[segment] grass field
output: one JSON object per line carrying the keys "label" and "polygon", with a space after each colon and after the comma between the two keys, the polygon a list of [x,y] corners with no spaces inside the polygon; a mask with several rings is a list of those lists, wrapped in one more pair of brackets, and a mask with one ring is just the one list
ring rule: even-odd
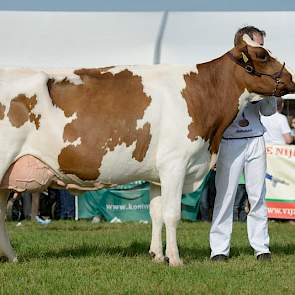
{"label": "grass field", "polygon": [[151,261],[148,255],[148,251],[150,239],[150,225],[129,223],[125,224],[92,224],[86,221],[56,221],[47,226],[25,221],[18,228],[15,222],[8,223],[8,227],[14,248],[17,250],[20,262],[16,264],[6,263],[0,263],[0,294],[270,294],[295,294],[295,225],[284,223],[270,223],[271,247],[273,258],[272,263],[257,263],[248,244],[245,224],[235,224],[232,242],[232,258],[227,262],[213,263],[208,259],[209,254],[208,235],[210,224],[201,222],[193,223],[182,222],[179,227],[178,236],[181,255],[185,263],[184,267],[172,268],[164,264],[156,264]]}

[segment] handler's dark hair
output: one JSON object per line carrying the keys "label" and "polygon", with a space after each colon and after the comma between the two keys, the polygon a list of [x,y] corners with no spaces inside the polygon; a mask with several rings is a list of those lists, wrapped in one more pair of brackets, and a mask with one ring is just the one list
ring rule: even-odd
{"label": "handler's dark hair", "polygon": [[257,27],[251,26],[247,26],[240,28],[236,33],[234,39],[234,44],[235,46],[239,44],[240,43],[242,38],[244,34],[248,34],[251,39],[253,40],[253,35],[255,34],[259,34],[263,37],[267,36],[266,35],[266,32],[263,30],[258,29]]}

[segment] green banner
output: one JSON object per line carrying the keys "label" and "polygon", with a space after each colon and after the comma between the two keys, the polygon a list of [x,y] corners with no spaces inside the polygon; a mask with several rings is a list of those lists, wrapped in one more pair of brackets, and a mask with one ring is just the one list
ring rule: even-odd
{"label": "green banner", "polygon": [[149,183],[141,181],[119,186],[109,189],[103,189],[82,194],[78,199],[78,214],[79,218],[91,218],[95,216],[99,216],[104,217],[106,221],[112,221],[115,217],[123,221],[150,221],[149,208]]}
{"label": "green banner", "polygon": [[[107,221],[112,221],[115,217],[123,221],[150,221],[149,208],[149,204],[150,200],[149,195],[149,183],[142,181],[136,181],[125,185],[121,185],[110,189],[102,189],[95,191],[87,192],[81,195],[78,199],[78,214],[79,218],[86,218],[88,219],[97,216],[103,217]],[[204,179],[200,186],[195,192],[183,195],[182,198],[182,219],[193,221],[197,220],[197,217],[199,210],[200,199],[202,191],[208,180],[211,174],[210,172]]]}

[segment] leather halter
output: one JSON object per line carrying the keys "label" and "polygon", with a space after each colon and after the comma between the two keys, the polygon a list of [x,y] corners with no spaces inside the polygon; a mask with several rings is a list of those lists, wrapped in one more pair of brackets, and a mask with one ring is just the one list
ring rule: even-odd
{"label": "leather halter", "polygon": [[241,51],[247,56],[248,60],[247,62],[242,61],[239,59],[237,59],[230,51],[226,53],[230,58],[233,61],[238,65],[245,69],[246,72],[251,75],[259,77],[263,76],[267,76],[273,79],[276,83],[275,89],[273,91],[272,95],[274,95],[278,88],[278,86],[281,82],[280,79],[282,76],[283,71],[285,66],[285,61],[283,64],[281,70],[272,74],[263,73],[256,70],[252,60],[250,59],[247,48],[246,46],[245,51]]}

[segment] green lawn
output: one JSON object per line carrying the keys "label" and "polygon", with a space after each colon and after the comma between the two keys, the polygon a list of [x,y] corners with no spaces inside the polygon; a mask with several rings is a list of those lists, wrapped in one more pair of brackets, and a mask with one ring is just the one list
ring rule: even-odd
{"label": "green lawn", "polygon": [[25,221],[19,228],[14,221],[7,224],[14,247],[17,251],[20,262],[16,264],[6,263],[0,263],[0,294],[254,294],[295,294],[295,225],[284,223],[270,223],[271,245],[274,260],[270,263],[257,263],[248,244],[245,224],[235,224],[232,242],[232,257],[228,262],[218,263],[210,263],[209,254],[208,235],[210,224],[201,222],[193,223],[181,222],[178,231],[178,237],[181,255],[185,263],[184,267],[172,268],[164,264],[156,264],[151,261],[148,255],[148,251],[150,239],[150,225],[128,223],[124,224],[92,224],[86,221],[55,221],[47,226]]}

